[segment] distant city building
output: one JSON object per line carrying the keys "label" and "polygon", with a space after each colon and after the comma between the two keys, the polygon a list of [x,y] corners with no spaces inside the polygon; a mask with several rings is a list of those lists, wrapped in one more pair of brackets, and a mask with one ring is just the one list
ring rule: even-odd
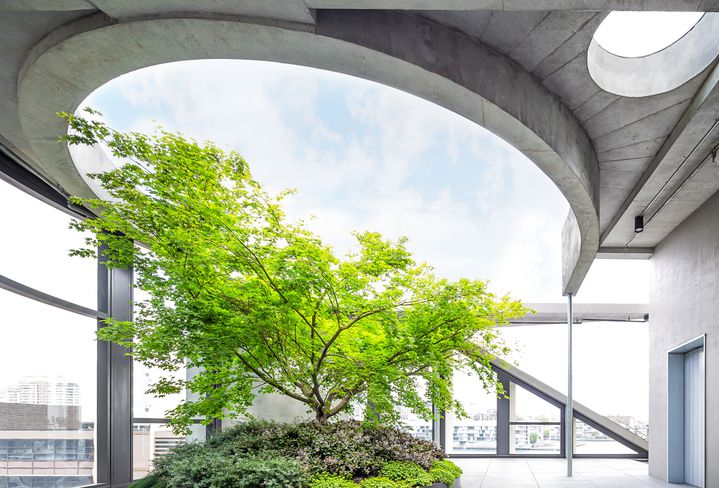
{"label": "distant city building", "polygon": [[415,415],[406,407],[402,407],[399,412],[401,421],[405,431],[408,432],[414,436],[424,440],[431,441],[433,440],[432,422],[421,419]]}
{"label": "distant city building", "polygon": [[[457,452],[491,453],[496,451],[497,437],[496,423],[497,417],[496,408],[478,411],[474,410],[468,418],[454,420],[448,427],[452,433],[452,451]],[[561,425],[547,424],[549,418],[541,417],[518,417],[515,421],[528,423],[511,425],[510,436],[512,440],[511,451],[518,453],[556,453],[560,452],[561,436]],[[585,423],[577,421],[575,433],[577,445],[598,451],[612,453],[623,446],[614,446],[616,441]],[[432,423],[419,419],[406,409],[401,409],[400,416],[405,430],[417,437],[427,440],[433,440]],[[640,436],[646,438],[649,428],[648,424],[630,416],[613,415],[607,417]]]}
{"label": "distant city building", "polygon": [[82,426],[81,417],[81,407],[76,405],[55,405],[0,402],[0,431],[72,431],[81,430]]}
{"label": "distant city building", "polygon": [[0,392],[0,402],[9,403],[35,404],[44,405],[62,405],[69,406],[80,405],[80,387],[78,383],[67,380],[61,377],[52,378],[45,376],[24,377],[16,384],[11,386]]}
{"label": "distant city building", "polygon": [[70,405],[46,405],[2,402],[0,406],[0,486],[32,488],[67,488],[94,483],[94,425],[80,423],[80,406]]}
{"label": "distant city building", "polygon": [[481,411],[472,413],[469,419],[456,420],[452,429],[452,435],[453,449],[459,451],[465,450],[472,451],[492,451],[496,449],[496,435],[497,431],[496,426],[497,418],[496,409],[490,409],[485,411]]}
{"label": "distant city building", "polygon": [[159,424],[135,424],[133,428],[133,475],[136,480],[147,475],[151,471],[153,459],[166,454],[173,448],[186,442],[186,438],[182,436],[176,436],[167,426]]}
{"label": "distant city building", "polygon": [[95,435],[93,422],[82,422],[80,400],[80,389],[78,383],[59,378],[37,377],[26,377],[0,393],[0,487],[47,488],[67,488],[94,483],[94,455]]}

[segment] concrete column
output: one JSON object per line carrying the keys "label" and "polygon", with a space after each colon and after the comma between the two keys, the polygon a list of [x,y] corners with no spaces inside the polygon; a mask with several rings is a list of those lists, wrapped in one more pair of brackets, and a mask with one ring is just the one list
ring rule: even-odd
{"label": "concrete column", "polygon": [[443,419],[444,421],[440,423],[440,439],[443,444],[444,449],[446,454],[452,453],[454,444],[453,440],[454,426],[455,416],[453,412],[445,412]]}

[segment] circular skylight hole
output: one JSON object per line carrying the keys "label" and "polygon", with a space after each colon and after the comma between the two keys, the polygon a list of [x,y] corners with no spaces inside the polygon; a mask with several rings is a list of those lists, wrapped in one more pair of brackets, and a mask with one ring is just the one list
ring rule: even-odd
{"label": "circular skylight hole", "polygon": [[612,54],[623,57],[641,57],[655,53],[673,44],[691,30],[704,14],[700,12],[649,12],[617,11],[609,14],[594,34],[594,38],[601,47]]}

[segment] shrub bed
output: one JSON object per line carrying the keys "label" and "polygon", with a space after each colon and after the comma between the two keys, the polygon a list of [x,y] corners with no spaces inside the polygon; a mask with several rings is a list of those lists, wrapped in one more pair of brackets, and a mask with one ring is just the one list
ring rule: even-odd
{"label": "shrub bed", "polygon": [[369,427],[355,421],[341,421],[325,424],[306,422],[286,424],[258,421],[241,423],[204,443],[191,443],[175,447],[170,454],[157,459],[150,476],[133,484],[132,488],[225,488],[229,487],[252,488],[304,487],[309,488],[408,488],[441,482],[450,486],[462,472],[455,464],[443,458],[443,454],[433,443],[421,440],[399,430],[385,427]]}

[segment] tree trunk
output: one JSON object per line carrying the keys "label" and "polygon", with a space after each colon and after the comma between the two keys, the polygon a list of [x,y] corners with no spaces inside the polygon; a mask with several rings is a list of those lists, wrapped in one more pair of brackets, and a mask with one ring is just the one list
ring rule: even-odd
{"label": "tree trunk", "polygon": [[316,417],[316,421],[320,423],[321,424],[326,424],[329,418],[329,414],[328,416],[321,408],[316,408],[315,411]]}

